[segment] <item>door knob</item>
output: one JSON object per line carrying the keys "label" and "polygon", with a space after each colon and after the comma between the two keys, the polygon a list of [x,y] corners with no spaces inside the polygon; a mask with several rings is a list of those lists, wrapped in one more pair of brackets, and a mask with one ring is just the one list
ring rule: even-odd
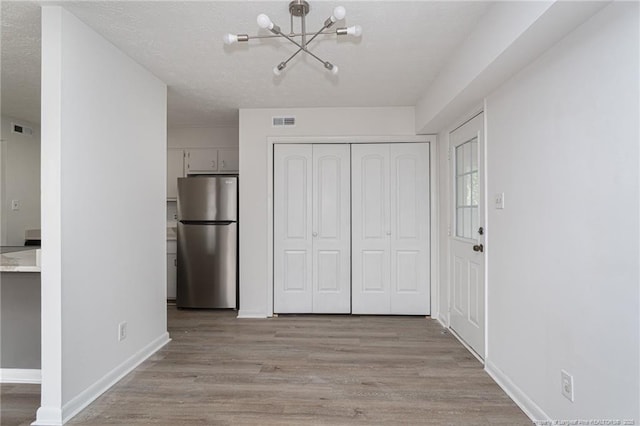
{"label": "door knob", "polygon": [[483,244],[478,244],[480,245],[475,245],[473,246],[473,250],[476,252],[482,252],[484,251],[484,247]]}
{"label": "door knob", "polygon": [[318,233],[316,232],[314,232],[312,233],[313,237],[317,237]]}

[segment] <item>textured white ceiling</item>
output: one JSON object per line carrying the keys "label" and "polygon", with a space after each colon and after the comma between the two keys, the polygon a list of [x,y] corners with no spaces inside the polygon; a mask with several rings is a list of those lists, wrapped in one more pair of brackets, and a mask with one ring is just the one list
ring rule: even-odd
{"label": "textured white ceiling", "polygon": [[1,79],[0,77],[1,109],[2,114],[36,123],[40,122],[40,59],[41,35],[40,6],[30,2],[6,2],[2,1],[1,5],[0,60]]}
{"label": "textured white ceiling", "polygon": [[[450,55],[463,40],[489,6],[488,2],[311,1],[311,10],[307,18],[308,31],[317,30],[336,5],[343,4],[347,10],[347,18],[336,26],[360,24],[364,30],[361,38],[322,36],[310,46],[310,51],[340,67],[339,76],[332,76],[315,60],[307,55],[299,55],[291,62],[282,76],[275,78],[271,69],[295,51],[296,47],[284,40],[265,39],[229,46],[223,44],[222,37],[226,32],[256,34],[265,32],[257,27],[256,16],[263,11],[285,30],[289,31],[288,1],[123,2],[61,2],[63,6],[165,82],[168,86],[168,125],[236,125],[238,108],[265,107],[412,106],[424,93]],[[2,1],[2,114],[39,122],[40,13],[38,4]]]}

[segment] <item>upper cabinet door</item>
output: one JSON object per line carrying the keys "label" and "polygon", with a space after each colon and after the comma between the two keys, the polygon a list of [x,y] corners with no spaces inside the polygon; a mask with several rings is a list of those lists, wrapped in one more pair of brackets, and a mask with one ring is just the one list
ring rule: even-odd
{"label": "upper cabinet door", "polygon": [[184,153],[182,149],[168,149],[167,154],[167,199],[173,200],[177,199],[177,177],[184,177]]}
{"label": "upper cabinet door", "polygon": [[352,314],[390,314],[390,246],[391,230],[389,192],[389,146],[385,144],[352,145]]}
{"label": "upper cabinet door", "polygon": [[274,146],[274,313],[311,313],[313,308],[312,277],[312,145],[287,144]]}
{"label": "upper cabinet door", "polygon": [[216,172],[218,171],[218,149],[206,148],[196,148],[194,149],[189,149],[185,151],[185,170],[187,175],[192,174],[204,174]]}
{"label": "upper cabinet door", "polygon": [[228,172],[239,172],[239,150],[234,148],[222,148],[218,150],[218,171],[223,173]]}
{"label": "upper cabinet door", "polygon": [[391,253],[391,314],[426,315],[430,313],[429,210],[429,145],[425,143],[390,144],[390,155]]}
{"label": "upper cabinet door", "polygon": [[312,230],[313,242],[313,313],[349,313],[351,309],[350,241],[351,237],[350,220],[350,145],[335,145],[315,144],[313,148],[313,226]]}

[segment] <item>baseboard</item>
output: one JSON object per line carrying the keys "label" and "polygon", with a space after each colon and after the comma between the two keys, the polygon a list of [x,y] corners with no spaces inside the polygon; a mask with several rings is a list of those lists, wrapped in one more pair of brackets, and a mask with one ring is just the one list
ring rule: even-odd
{"label": "baseboard", "polygon": [[[160,336],[104,376],[75,397],[62,407],[62,412],[63,424],[67,422],[102,394],[110,388],[144,361],[172,340],[166,332]],[[33,423],[36,425],[45,423]]]}
{"label": "baseboard", "polygon": [[549,422],[552,420],[543,410],[516,385],[494,364],[490,360],[486,360],[485,365],[485,370],[490,376],[534,423],[542,421]]}
{"label": "baseboard", "polygon": [[441,315],[438,315],[435,319],[440,323],[442,327],[447,328],[449,328],[448,327],[447,323],[446,318]]}
{"label": "baseboard", "polygon": [[246,312],[239,309],[237,317],[239,319],[266,319],[267,317],[268,316],[264,313],[250,312]]}
{"label": "baseboard", "polygon": [[28,369],[6,368],[2,368],[0,371],[0,383],[30,384],[41,384],[41,369]]}
{"label": "baseboard", "polygon": [[37,411],[36,417],[37,419],[30,425],[35,426],[59,426],[63,425],[62,420],[62,410],[58,408],[52,407],[40,407]]}
{"label": "baseboard", "polygon": [[452,328],[448,327],[447,327],[450,333],[468,350],[481,364],[485,365],[485,362],[483,358],[456,333]]}

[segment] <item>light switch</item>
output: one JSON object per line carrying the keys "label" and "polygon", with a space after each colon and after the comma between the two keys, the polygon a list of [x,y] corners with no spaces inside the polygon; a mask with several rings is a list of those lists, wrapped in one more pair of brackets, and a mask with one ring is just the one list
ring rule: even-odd
{"label": "light switch", "polygon": [[20,208],[20,204],[19,200],[12,200],[11,203],[11,207],[13,211],[18,211]]}
{"label": "light switch", "polygon": [[495,196],[495,208],[498,209],[504,209],[504,193],[497,193]]}

